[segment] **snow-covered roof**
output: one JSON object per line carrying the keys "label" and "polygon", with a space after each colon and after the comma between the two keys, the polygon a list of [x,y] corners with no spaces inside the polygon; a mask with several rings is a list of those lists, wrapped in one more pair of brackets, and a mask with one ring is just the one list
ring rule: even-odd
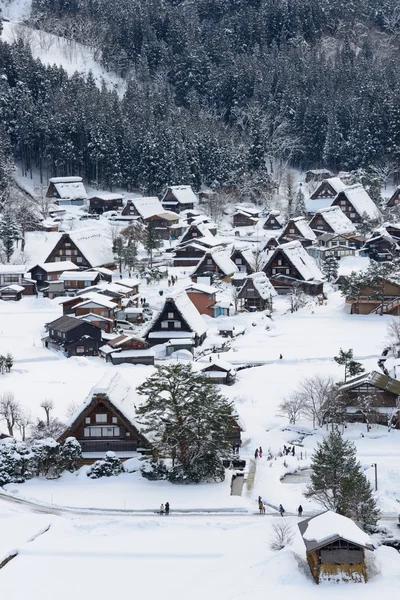
{"label": "snow-covered roof", "polygon": [[82,229],[69,232],[68,234],[70,238],[78,247],[92,267],[101,266],[114,263],[111,240],[107,237],[103,231],[96,229]]}
{"label": "snow-covered roof", "polygon": [[306,205],[306,209],[308,214],[313,214],[319,210],[330,207],[334,201],[335,197],[327,197],[329,198],[324,198],[313,200],[315,199],[307,199],[305,203]]}
{"label": "snow-covered roof", "polygon": [[331,173],[332,172],[327,169],[311,169],[307,171],[307,173],[311,173],[315,175],[319,175],[329,173]]}
{"label": "snow-covered roof", "polygon": [[140,280],[132,278],[122,278],[118,280],[118,284],[132,289],[132,288],[136,286],[140,286],[141,283]]}
{"label": "snow-covered roof", "polygon": [[55,187],[61,199],[87,199],[87,193],[83,184],[81,177],[56,177],[49,180]]}
{"label": "snow-covered roof", "polygon": [[328,225],[332,228],[333,232],[337,234],[341,234],[354,233],[355,229],[354,224],[350,220],[343,212],[339,206],[333,206],[318,210],[316,214],[321,214]]}
{"label": "snow-covered roof", "polygon": [[134,206],[142,218],[146,219],[151,217],[165,212],[165,210],[157,197],[143,197],[131,199],[131,202]]}
{"label": "snow-covered roof", "polygon": [[61,273],[59,279],[61,281],[71,280],[82,281],[93,281],[100,275],[96,272],[90,271],[67,271]]}
{"label": "snow-covered roof", "polygon": [[251,269],[254,269],[255,257],[255,255],[252,249],[248,247],[242,248],[235,247],[232,251],[232,256],[235,251],[239,251],[246,262],[247,262]]}
{"label": "snow-covered roof", "polygon": [[48,273],[49,273],[78,270],[78,266],[70,261],[61,261],[55,262],[41,263],[37,265]]}
{"label": "snow-covered roof", "polygon": [[[198,336],[202,336],[207,330],[206,324],[203,318],[184,290],[166,298],[166,302],[170,300],[173,302],[183,318],[189,326]],[[176,332],[170,332],[174,335]]]}
{"label": "snow-covered roof", "polygon": [[357,545],[372,550],[373,548],[370,537],[363,531],[358,526],[355,522],[348,518],[332,511],[328,510],[321,514],[303,521],[298,524],[308,551],[313,550],[330,543],[340,538]]}
{"label": "snow-covered roof", "polygon": [[24,291],[24,287],[15,284],[11,284],[1,288],[0,291],[9,290],[11,290],[15,292],[20,292]]}
{"label": "snow-covered roof", "polygon": [[186,287],[185,290],[187,292],[196,291],[204,293],[210,295],[215,294],[218,290],[218,289],[212,286],[207,285],[198,283],[193,283]]}
{"label": "snow-covered roof", "polygon": [[212,258],[215,262],[222,274],[227,276],[232,275],[238,271],[238,269],[234,262],[231,259],[227,251],[218,247],[208,251],[201,260],[200,260],[196,269],[205,261],[209,258]]}
{"label": "snow-covered roof", "polygon": [[356,185],[349,186],[342,190],[348,200],[353,207],[360,216],[364,213],[366,213],[370,219],[378,219],[381,215],[380,211],[361,184],[354,184]]}
{"label": "snow-covered roof", "polygon": [[107,201],[116,200],[121,200],[124,198],[124,194],[112,193],[97,193],[92,195],[89,199],[93,199],[94,198],[103,200]]}
{"label": "snow-covered roof", "polygon": [[138,357],[154,357],[155,355],[154,350],[150,349],[152,348],[148,348],[146,349],[134,349],[119,351],[115,351],[112,353],[112,357],[113,356],[121,358]]}
{"label": "snow-covered roof", "polygon": [[[170,191],[178,202],[182,205],[189,204],[193,204],[197,202],[197,198],[192,189],[190,185],[181,185],[177,186],[170,186],[166,192]],[[163,200],[164,202],[164,197]]]}
{"label": "snow-covered roof", "polygon": [[304,217],[298,217],[290,220],[289,224],[294,223],[299,232],[303,238],[311,241],[315,241],[317,236],[314,231],[310,228],[309,224]]}
{"label": "snow-covered roof", "polygon": [[5,265],[1,265],[0,263],[0,275],[11,275],[24,274],[27,270],[27,269],[26,265],[11,265],[9,264]]}
{"label": "snow-covered roof", "polygon": [[323,275],[314,259],[309,255],[300,242],[296,240],[279,246],[277,247],[275,252],[279,250],[283,252],[288,259],[299,272],[305,281],[314,280],[323,280]]}
{"label": "snow-covered roof", "polygon": [[255,289],[256,289],[262,299],[267,299],[278,294],[275,289],[264,272],[258,272],[248,275],[246,279],[252,281]]}
{"label": "snow-covered roof", "polygon": [[347,186],[339,177],[331,177],[333,178],[328,178],[323,180],[316,190],[310,195],[314,198],[312,198],[312,201],[317,201],[319,198],[318,193],[321,187],[322,188],[325,184],[329,184],[336,194],[336,195],[340,192],[344,190]]}
{"label": "snow-covered roof", "polygon": [[281,214],[280,211],[276,210],[271,210],[267,216],[266,220],[267,220],[271,217],[272,217],[283,227],[284,224],[286,219],[285,219],[284,215]]}
{"label": "snow-covered roof", "polygon": [[235,369],[232,364],[226,361],[212,358],[211,362],[206,363],[202,366],[200,370],[203,371],[203,370],[214,366],[225,371],[229,373],[230,372],[235,371]]}

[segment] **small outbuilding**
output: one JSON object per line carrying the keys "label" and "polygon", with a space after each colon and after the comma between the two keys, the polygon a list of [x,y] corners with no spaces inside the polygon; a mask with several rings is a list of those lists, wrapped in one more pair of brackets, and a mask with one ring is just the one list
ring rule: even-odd
{"label": "small outbuilding", "polygon": [[327,581],[334,582],[344,581],[349,582],[367,582],[367,576],[365,558],[365,550],[373,551],[374,548],[368,535],[351,519],[329,510],[304,520],[298,524],[306,549],[307,560],[312,574],[317,584]]}

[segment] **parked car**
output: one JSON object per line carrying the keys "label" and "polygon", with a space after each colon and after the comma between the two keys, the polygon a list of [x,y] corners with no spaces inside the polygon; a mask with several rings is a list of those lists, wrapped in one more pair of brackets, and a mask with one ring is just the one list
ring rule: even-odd
{"label": "parked car", "polygon": [[97,214],[83,214],[79,219],[79,220],[83,220],[92,219],[99,220],[99,215]]}
{"label": "parked car", "polygon": [[134,331],[135,328],[134,327],[132,324],[125,320],[116,320],[115,323],[116,328],[119,329],[117,328],[124,330]]}

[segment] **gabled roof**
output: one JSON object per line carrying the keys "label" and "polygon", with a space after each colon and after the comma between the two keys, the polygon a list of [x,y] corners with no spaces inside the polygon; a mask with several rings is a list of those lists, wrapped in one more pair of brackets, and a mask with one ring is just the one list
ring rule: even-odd
{"label": "gabled roof", "polygon": [[284,215],[281,214],[280,211],[276,210],[271,210],[267,216],[266,219],[266,223],[269,219],[273,218],[283,227],[285,223],[286,219],[285,219]]}
{"label": "gabled roof", "polygon": [[194,274],[200,267],[208,258],[212,258],[216,265],[223,275],[228,276],[232,275],[239,270],[238,269],[234,262],[231,259],[227,251],[218,247],[211,250],[207,251],[205,255],[201,258],[197,266],[194,271]]}
{"label": "gabled roof", "polygon": [[341,191],[358,214],[361,216],[366,213],[370,219],[378,219],[381,215],[379,208],[375,204],[364,188],[361,184],[357,184],[347,187]]}
{"label": "gabled roof", "polygon": [[231,252],[231,256],[232,258],[233,254],[237,252],[240,253],[243,258],[248,265],[253,271],[254,269],[255,257],[254,253],[252,249],[248,247],[241,248],[237,247],[233,247]]}
{"label": "gabled roof", "polygon": [[65,315],[51,322],[46,324],[48,329],[54,329],[60,332],[67,332],[72,330],[82,325],[82,321],[76,318]]}
{"label": "gabled roof", "polygon": [[302,237],[307,240],[314,241],[316,240],[316,235],[310,227],[308,222],[306,221],[305,217],[297,217],[289,220],[287,227],[290,227],[291,224],[294,224],[297,229]]}
{"label": "gabled roof", "polygon": [[55,187],[61,199],[87,199],[87,193],[83,184],[81,177],[56,177],[49,180]]}
{"label": "gabled roof", "polygon": [[351,391],[351,389],[356,388],[363,384],[369,384],[374,387],[383,391],[387,391],[393,394],[400,396],[400,381],[382,373],[376,371],[372,371],[368,373],[363,374],[348,380],[339,387],[340,391]]}
{"label": "gabled roof", "polygon": [[216,294],[218,291],[218,289],[212,286],[197,283],[193,283],[184,289],[186,293],[193,291],[202,293],[210,295]]}
{"label": "gabled roof", "polygon": [[218,359],[213,358],[211,362],[207,362],[202,365],[200,369],[200,373],[208,369],[212,370],[212,367],[217,367],[218,369],[223,371],[227,373],[234,372],[236,369],[229,362]]}
{"label": "gabled roof", "polygon": [[374,548],[369,537],[353,520],[329,510],[320,514],[301,521],[298,525],[308,552],[314,551],[341,539],[363,548],[374,551]]}
{"label": "gabled roof", "polygon": [[169,186],[166,193],[162,199],[162,202],[165,202],[165,197],[170,191],[174,197],[180,205],[196,204],[197,198],[192,189],[190,185],[179,185],[177,186]]}
{"label": "gabled roof", "polygon": [[303,279],[304,281],[317,280],[323,280],[323,275],[314,259],[310,256],[299,241],[292,241],[277,247],[267,261],[267,265],[272,261],[277,252],[281,251],[289,261],[297,270]]}
{"label": "gabled roof", "polygon": [[317,211],[314,218],[318,219],[317,218],[320,214],[326,222],[333,231],[333,233],[339,234],[343,234],[354,233],[355,229],[354,225],[343,212],[339,206],[332,206],[330,207],[321,209]]}
{"label": "gabled roof", "polygon": [[140,198],[136,198],[130,199],[131,204],[133,204],[135,208],[141,217],[144,219],[166,212],[159,200],[158,197],[142,197]]}
{"label": "gabled roof", "polygon": [[72,280],[79,281],[93,281],[100,276],[98,272],[92,271],[70,271],[66,271],[61,273],[59,279],[61,281],[68,281]]}
{"label": "gabled roof", "polygon": [[10,290],[14,292],[23,292],[25,288],[22,286],[16,284],[12,284],[1,288],[0,291],[0,292],[4,292],[6,290]]}
{"label": "gabled roof", "polygon": [[90,200],[95,199],[99,199],[104,201],[123,200],[124,198],[124,194],[114,193],[96,193],[92,195],[91,195],[89,199]]}
{"label": "gabled roof", "polygon": [[337,195],[340,191],[344,190],[347,186],[339,177],[328,178],[323,180],[318,186],[316,190],[311,194],[310,199],[315,200],[319,199],[319,195],[321,188],[325,187],[327,183],[333,190]]}
{"label": "gabled roof", "polygon": [[83,255],[92,267],[102,266],[106,264],[114,264],[114,259],[111,241],[104,233],[105,232],[98,229],[87,229],[71,231],[67,234],[61,234],[64,235],[68,235],[73,243],[77,246]]}
{"label": "gabled roof", "polygon": [[97,402],[96,397],[97,394],[105,395],[116,410],[143,438],[144,442],[148,440],[140,431],[140,425],[136,422],[135,400],[137,403],[138,399],[131,387],[121,376],[118,372],[110,369],[91,390],[85,400],[70,418],[66,424],[66,428],[64,432],[60,437],[64,438],[67,432],[74,427],[74,425],[79,423],[83,415],[89,408]]}
{"label": "gabled roof", "polygon": [[5,265],[1,265],[0,263],[0,275],[9,275],[7,274],[14,275],[20,274],[22,275],[26,273],[27,269],[26,265],[11,265],[9,264]]}
{"label": "gabled roof", "polygon": [[[164,304],[152,321],[148,323],[146,327],[141,332],[142,337],[148,336],[164,310],[166,303],[170,302],[174,304],[178,312],[194,334],[200,337],[206,333],[207,329],[206,323],[188,296],[185,291],[180,291],[166,297]],[[187,332],[184,332],[166,329],[163,333],[166,338],[169,334],[171,338],[178,337],[189,337]]]}
{"label": "gabled roof", "polygon": [[250,280],[252,282],[259,295],[263,300],[268,299],[272,296],[278,295],[275,289],[264,272],[257,272],[247,276],[245,282],[240,291],[239,295]]}

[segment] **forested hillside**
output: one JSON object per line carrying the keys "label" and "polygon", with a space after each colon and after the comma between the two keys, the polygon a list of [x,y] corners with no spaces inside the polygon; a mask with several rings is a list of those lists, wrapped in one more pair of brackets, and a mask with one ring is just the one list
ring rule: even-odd
{"label": "forested hillside", "polygon": [[397,74],[400,57],[400,10],[395,0],[34,0],[29,25],[98,48],[102,63],[129,81],[123,98],[105,88],[99,90],[90,76],[86,79],[78,75],[70,78],[58,67],[47,68],[31,58],[29,48],[21,41],[14,45],[0,44],[0,63],[3,76],[1,99],[3,134],[16,158],[23,161],[26,169],[47,167],[50,174],[80,174],[105,186],[121,185],[156,192],[166,183],[226,185],[257,185],[267,183],[272,170],[280,161],[304,168],[323,166],[342,170],[398,163],[400,155],[400,81]]}

